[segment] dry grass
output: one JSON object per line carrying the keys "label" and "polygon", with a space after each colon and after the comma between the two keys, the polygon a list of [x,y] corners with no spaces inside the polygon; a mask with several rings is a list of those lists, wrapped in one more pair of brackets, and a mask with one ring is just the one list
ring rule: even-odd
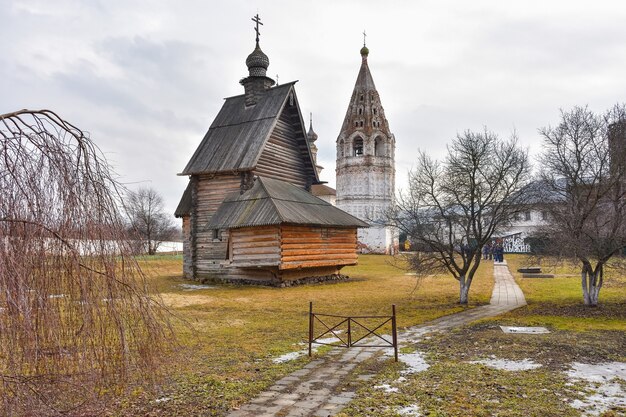
{"label": "dry grass", "polygon": [[[571,406],[572,401],[592,395],[584,382],[568,380],[566,372],[573,362],[591,363],[624,362],[626,343],[626,279],[612,270],[600,295],[600,306],[593,308],[583,306],[582,292],[576,268],[564,264],[549,272],[558,273],[557,277],[549,279],[523,278],[515,271],[522,266],[535,266],[523,255],[506,255],[509,268],[524,291],[528,305],[501,316],[483,320],[458,329],[426,338],[410,347],[422,353],[430,368],[417,374],[403,375],[399,372],[404,366],[387,360],[383,361],[372,360],[359,365],[360,372],[377,374],[375,378],[365,383],[354,378],[349,389],[357,390],[357,396],[338,417],[377,416],[398,416],[404,407],[416,406],[420,414],[426,416],[532,416],[543,417],[580,416],[581,412]],[[494,369],[471,362],[495,357],[512,361],[529,359],[542,366],[536,369],[516,372]],[[552,333],[540,335],[504,334],[499,325],[547,326]],[[624,407],[617,405],[602,414],[603,417],[623,416],[626,411]],[[380,389],[380,384],[390,384],[398,390],[390,394]],[[398,382],[400,376],[406,378]]]}
{"label": "dry grass", "polygon": [[[285,364],[275,364],[272,359],[282,354],[303,349],[301,343],[306,341],[308,302],[313,301],[316,311],[339,314],[366,315],[382,315],[390,313],[392,303],[397,305],[399,327],[407,327],[462,310],[458,303],[458,284],[451,277],[433,277],[422,279],[416,287],[416,278],[391,265],[391,257],[370,255],[360,257],[358,266],[345,268],[343,272],[351,277],[350,281],[332,284],[310,285],[282,289],[228,285],[219,285],[211,289],[184,291],[179,284],[193,283],[181,278],[181,257],[152,257],[143,261],[143,265],[165,302],[180,319],[177,325],[181,345],[171,361],[169,378],[154,392],[139,391],[116,406],[118,415],[224,415],[227,410],[247,401],[278,378],[308,362],[306,357]],[[481,268],[472,286],[470,297],[471,306],[488,303],[493,285],[492,266],[486,262]],[[165,401],[155,402],[158,397],[169,398]]]}

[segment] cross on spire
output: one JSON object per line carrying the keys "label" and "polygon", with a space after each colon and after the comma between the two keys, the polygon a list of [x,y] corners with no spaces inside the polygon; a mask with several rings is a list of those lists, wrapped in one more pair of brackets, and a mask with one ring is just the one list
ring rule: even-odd
{"label": "cross on spire", "polygon": [[363,32],[364,39],[364,43],[363,45],[365,48],[366,44],[366,35],[367,37],[365,30]]}
{"label": "cross on spire", "polygon": [[259,37],[260,33],[259,29],[259,25],[263,25],[263,23],[259,20],[261,20],[258,14],[258,12],[251,20],[256,23],[255,31],[256,33],[256,42],[258,45],[259,41]]}

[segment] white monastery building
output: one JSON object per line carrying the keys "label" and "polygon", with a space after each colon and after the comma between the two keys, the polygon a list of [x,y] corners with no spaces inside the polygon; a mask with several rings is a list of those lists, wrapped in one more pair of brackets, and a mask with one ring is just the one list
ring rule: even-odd
{"label": "white monastery building", "polygon": [[337,207],[370,224],[371,228],[360,228],[357,233],[361,252],[394,254],[398,246],[398,234],[394,228],[384,226],[383,217],[386,210],[391,207],[394,201],[395,179],[395,139],[389,128],[383,107],[368,66],[368,48],[364,45],[361,51],[362,62],[342,127],[337,140],[336,180],[336,201]]}

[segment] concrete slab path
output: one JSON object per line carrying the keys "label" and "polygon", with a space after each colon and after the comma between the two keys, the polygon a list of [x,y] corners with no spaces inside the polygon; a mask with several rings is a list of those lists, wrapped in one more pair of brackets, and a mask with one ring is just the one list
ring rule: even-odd
{"label": "concrete slab path", "polygon": [[[227,415],[231,417],[271,417],[275,416],[286,417],[306,416],[325,417],[334,415],[343,409],[357,393],[353,392],[336,392],[339,385],[353,370],[358,363],[369,358],[383,350],[382,348],[356,348],[344,349],[336,348],[323,357],[312,361],[303,368],[283,378],[251,401]],[[526,304],[523,293],[512,277],[505,261],[501,263],[494,263],[494,273],[495,283],[490,304],[443,317],[399,333],[399,343],[404,344],[417,341],[427,333],[445,330],[463,325],[479,319],[497,316]]]}

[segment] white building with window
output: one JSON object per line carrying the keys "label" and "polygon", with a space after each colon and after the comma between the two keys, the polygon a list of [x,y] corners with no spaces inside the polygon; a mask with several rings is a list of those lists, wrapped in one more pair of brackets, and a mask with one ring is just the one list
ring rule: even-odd
{"label": "white building with window", "polygon": [[540,234],[549,223],[549,214],[546,208],[546,204],[559,204],[560,199],[558,195],[548,192],[542,181],[533,181],[524,188],[522,192],[525,196],[525,206],[519,207],[517,213],[514,214],[506,228],[502,232],[498,234],[498,238],[501,239],[506,253],[527,253],[532,251],[531,242],[528,238]]}
{"label": "white building with window", "polygon": [[336,186],[336,201],[337,207],[369,223],[371,227],[367,229],[359,229],[358,238],[362,252],[393,254],[398,248],[398,235],[396,229],[384,226],[384,212],[393,205],[395,184],[395,139],[389,128],[388,122],[368,66],[368,48],[364,46],[361,50],[362,63],[360,69],[337,143]]}

